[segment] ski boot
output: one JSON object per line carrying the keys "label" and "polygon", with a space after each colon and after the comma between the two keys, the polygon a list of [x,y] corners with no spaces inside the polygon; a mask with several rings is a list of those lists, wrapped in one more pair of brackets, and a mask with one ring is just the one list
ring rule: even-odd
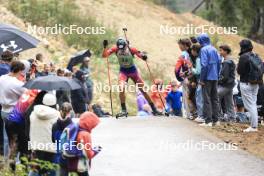
{"label": "ski boot", "polygon": [[127,118],[128,116],[128,112],[126,111],[121,111],[120,113],[116,114],[116,119],[117,119],[121,117],[126,117]]}

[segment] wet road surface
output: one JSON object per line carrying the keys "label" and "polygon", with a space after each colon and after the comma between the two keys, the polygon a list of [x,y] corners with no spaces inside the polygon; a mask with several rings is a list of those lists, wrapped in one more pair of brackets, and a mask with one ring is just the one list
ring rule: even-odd
{"label": "wet road surface", "polygon": [[93,141],[93,145],[100,145],[104,148],[99,155],[95,157],[92,163],[91,176],[264,176],[264,160],[259,159],[237,148],[233,145],[227,144],[210,134],[206,130],[194,123],[185,119],[161,117],[157,118],[149,118],[141,119],[137,117],[129,117],[131,118],[117,120],[113,118],[108,118],[102,119],[98,127],[94,130],[92,135]]}

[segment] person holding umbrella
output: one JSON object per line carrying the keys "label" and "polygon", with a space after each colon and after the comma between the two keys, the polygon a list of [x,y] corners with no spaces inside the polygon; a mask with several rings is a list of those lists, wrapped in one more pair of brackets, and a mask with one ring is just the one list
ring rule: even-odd
{"label": "person holding umbrella", "polygon": [[88,94],[88,90],[85,81],[85,73],[79,70],[75,73],[75,75],[73,79],[76,83],[77,82],[80,87],[79,89],[72,90],[71,93],[71,101],[76,117],[78,117],[87,110]]}
{"label": "person holding umbrella", "polygon": [[88,95],[88,106],[90,105],[93,97],[93,83],[90,77],[91,73],[91,70],[89,66],[90,60],[90,58],[89,57],[85,57],[83,60],[82,64],[80,68],[80,69],[85,75],[85,82],[87,87]]}

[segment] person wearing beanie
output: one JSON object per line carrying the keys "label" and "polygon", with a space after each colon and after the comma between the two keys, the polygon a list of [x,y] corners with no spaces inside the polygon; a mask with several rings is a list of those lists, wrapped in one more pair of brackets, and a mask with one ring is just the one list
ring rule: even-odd
{"label": "person wearing beanie", "polygon": [[41,160],[53,162],[56,151],[56,145],[49,145],[52,144],[52,125],[56,122],[58,118],[62,118],[60,112],[55,109],[57,101],[55,95],[48,93],[46,93],[43,98],[42,103],[42,105],[37,105],[35,106],[33,111],[30,116],[30,141],[29,145],[30,149],[34,151],[35,155],[35,157]]}

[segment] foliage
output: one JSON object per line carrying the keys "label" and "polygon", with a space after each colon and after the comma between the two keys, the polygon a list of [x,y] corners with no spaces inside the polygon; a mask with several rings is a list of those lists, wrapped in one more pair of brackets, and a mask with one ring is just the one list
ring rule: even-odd
{"label": "foliage", "polygon": [[263,36],[264,38],[264,32],[263,28],[264,24],[263,19],[264,21],[264,15],[261,11],[264,11],[264,1],[262,0],[221,0],[215,1],[211,0],[210,3],[214,4],[208,9],[200,11],[200,15],[210,21],[216,22],[218,24],[224,26],[233,26],[238,27],[239,34],[253,39],[260,42],[264,43]]}
{"label": "foliage", "polygon": [[22,162],[20,164],[16,164],[14,169],[16,170],[14,171],[13,171],[10,169],[9,169],[6,167],[1,170],[1,175],[6,176],[13,176],[11,175],[18,176],[26,176],[31,172],[40,173],[38,174],[44,175],[49,172],[55,170],[59,169],[59,166],[48,161],[44,161],[42,160],[36,159],[29,161],[27,157],[21,157],[20,161]]}

